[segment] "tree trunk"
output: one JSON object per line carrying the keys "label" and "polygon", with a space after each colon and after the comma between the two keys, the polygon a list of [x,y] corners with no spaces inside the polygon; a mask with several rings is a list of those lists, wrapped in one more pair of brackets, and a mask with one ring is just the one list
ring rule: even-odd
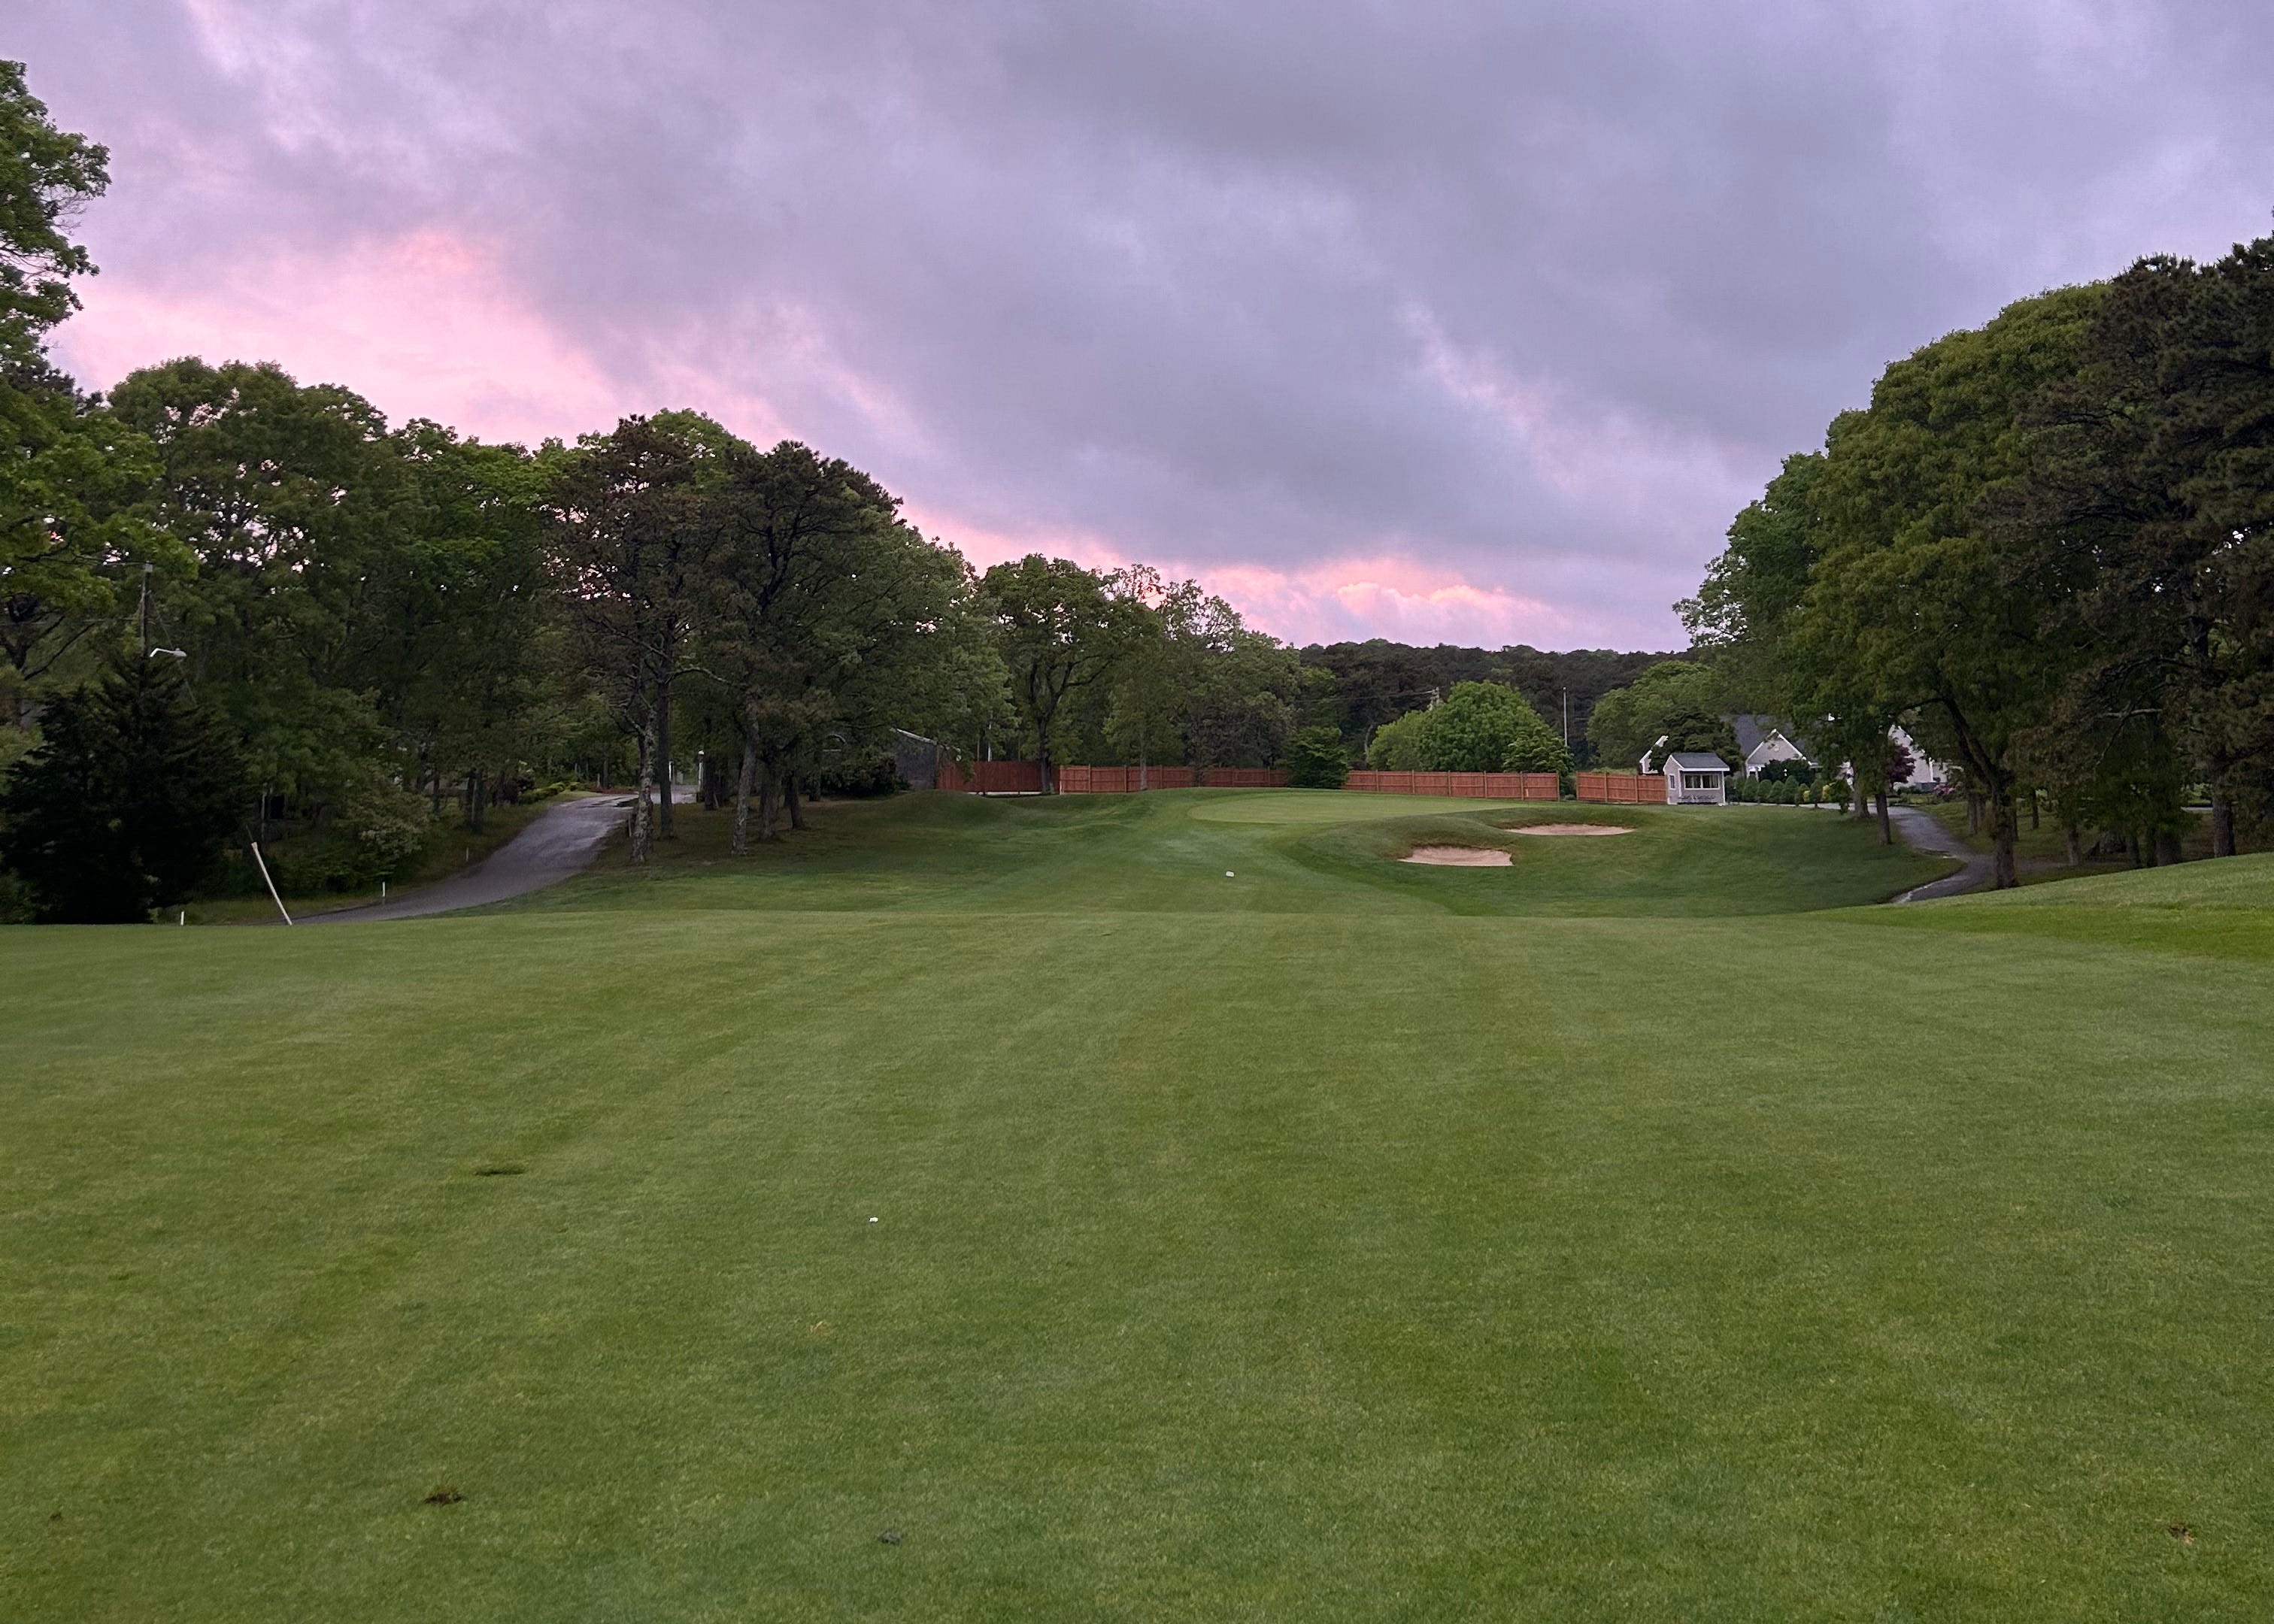
{"label": "tree trunk", "polygon": [[2210,817],[2211,855],[2215,857],[2230,857],[2235,855],[2235,823],[2233,806],[2223,792],[2215,792],[2212,798]]}
{"label": "tree trunk", "polygon": [[2126,832],[2126,844],[2132,867],[2136,869],[2144,867],[2141,840],[2136,829]]}
{"label": "tree trunk", "polygon": [[648,739],[644,733],[640,740],[630,840],[630,861],[636,864],[648,862],[651,854],[653,835],[650,799],[651,786],[649,766],[651,754]]}
{"label": "tree trunk", "polygon": [[778,776],[772,763],[762,763],[759,771],[760,784],[759,799],[759,839],[763,842],[770,842],[777,838]]}
{"label": "tree trunk", "polygon": [[2154,837],[2156,862],[2157,866],[2172,866],[2183,861],[2183,853],[2180,836],[2176,831],[2169,829],[2158,829]]}
{"label": "tree trunk", "polygon": [[755,749],[746,739],[742,748],[738,773],[731,852],[734,856],[747,856],[749,848],[749,815],[756,756]]}
{"label": "tree trunk", "polygon": [[1994,889],[2013,889],[2018,884],[2015,849],[2018,837],[2018,819],[2012,792],[2009,787],[1992,797],[1989,808],[1992,827]]}
{"label": "tree trunk", "polygon": [[2073,868],[2081,866],[2082,856],[2081,832],[2074,823],[2064,825],[2065,853],[2067,866]]}
{"label": "tree trunk", "polygon": [[471,769],[467,776],[464,826],[469,832],[482,833],[485,824],[485,777],[480,769]]}
{"label": "tree trunk", "polygon": [[790,828],[794,831],[802,831],[806,828],[796,773],[794,770],[784,775],[783,801]]}
{"label": "tree trunk", "polygon": [[666,678],[656,703],[653,727],[656,745],[651,763],[659,793],[659,836],[666,839],[674,838],[672,800],[670,738],[670,684]]}
{"label": "tree trunk", "polygon": [[1967,795],[1968,834],[1970,838],[1981,833],[1983,820],[1983,801],[1978,793],[1969,789]]}
{"label": "tree trunk", "polygon": [[1883,846],[1891,846],[1893,841],[1889,791],[1883,786],[1876,794],[1879,843]]}

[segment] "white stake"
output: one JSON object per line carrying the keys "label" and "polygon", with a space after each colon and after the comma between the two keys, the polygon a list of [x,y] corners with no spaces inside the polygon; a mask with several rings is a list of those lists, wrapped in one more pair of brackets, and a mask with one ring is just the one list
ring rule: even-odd
{"label": "white stake", "polygon": [[251,849],[272,897],[288,927],[294,923],[281,899],[260,853],[257,842],[251,844]]}

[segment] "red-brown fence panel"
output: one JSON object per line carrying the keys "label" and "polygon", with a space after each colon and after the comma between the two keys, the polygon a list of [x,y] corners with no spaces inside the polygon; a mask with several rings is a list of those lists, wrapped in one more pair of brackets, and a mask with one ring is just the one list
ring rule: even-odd
{"label": "red-brown fence panel", "polygon": [[1042,788],[1039,763],[1011,761],[980,761],[963,766],[943,756],[938,764],[935,786],[942,790],[961,793],[1036,793]]}
{"label": "red-brown fence panel", "polygon": [[1575,775],[1577,794],[1579,801],[1608,804],[1642,804],[1662,803],[1666,797],[1666,781],[1663,775],[1599,772],[1585,772]]}
{"label": "red-brown fence panel", "polygon": [[1206,771],[1206,781],[1209,787],[1240,787],[1244,788],[1285,787],[1290,775],[1285,769],[1233,768],[1211,767]]}

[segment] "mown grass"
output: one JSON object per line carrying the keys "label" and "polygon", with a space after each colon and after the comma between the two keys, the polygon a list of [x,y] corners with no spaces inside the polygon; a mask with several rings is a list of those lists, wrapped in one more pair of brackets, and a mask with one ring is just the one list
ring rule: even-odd
{"label": "mown grass", "polygon": [[[1658,815],[1616,839],[1525,842],[1510,870],[1427,871],[1390,861],[1399,841],[1570,810],[1354,804],[1364,824],[1324,822],[1309,799],[1035,804],[947,800],[822,808],[808,837],[742,867],[706,854],[702,821],[649,873],[604,872],[513,912],[327,932],[22,929],[0,933],[0,1617],[35,1619],[1783,1619],[2259,1620],[2274,1594],[2274,1377],[2264,1282],[2274,1275],[2274,1034],[2265,953],[2080,936],[2078,921],[2193,916],[2263,944],[2271,868],[2245,861],[1910,908],[1764,913],[1753,865],[1778,848],[1834,902],[1902,883],[1863,831],[1785,814]],[[1585,892],[1626,887],[1627,913],[1586,917]]]}
{"label": "mown grass", "polygon": [[[1878,844],[1867,828],[1823,813],[1778,808],[1591,807],[1315,792],[1198,790],[1129,795],[993,799],[935,794],[832,806],[801,836],[732,859],[730,815],[681,808],[678,840],[659,844],[657,861],[634,868],[620,849],[591,874],[514,905],[540,910],[668,907],[856,910],[948,907],[1044,912],[1602,914],[1720,914],[1796,911],[1879,901],[1946,871],[1946,863]],[[1434,869],[1396,861],[1417,844],[1477,844],[1511,850],[1516,861],[1507,869]],[[1511,824],[1577,821],[1610,823],[1636,831],[1611,838],[1512,838]]]}

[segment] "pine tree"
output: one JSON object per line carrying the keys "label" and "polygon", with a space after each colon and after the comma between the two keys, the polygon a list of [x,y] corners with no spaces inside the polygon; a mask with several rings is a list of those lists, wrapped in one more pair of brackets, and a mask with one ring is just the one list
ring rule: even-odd
{"label": "pine tree", "polygon": [[184,897],[209,868],[245,808],[245,771],[234,733],[197,702],[174,662],[162,656],[114,667],[100,682],[53,703],[41,718],[42,742],[16,766],[0,799],[0,857],[27,885],[40,919],[54,923],[143,922],[158,904]]}

